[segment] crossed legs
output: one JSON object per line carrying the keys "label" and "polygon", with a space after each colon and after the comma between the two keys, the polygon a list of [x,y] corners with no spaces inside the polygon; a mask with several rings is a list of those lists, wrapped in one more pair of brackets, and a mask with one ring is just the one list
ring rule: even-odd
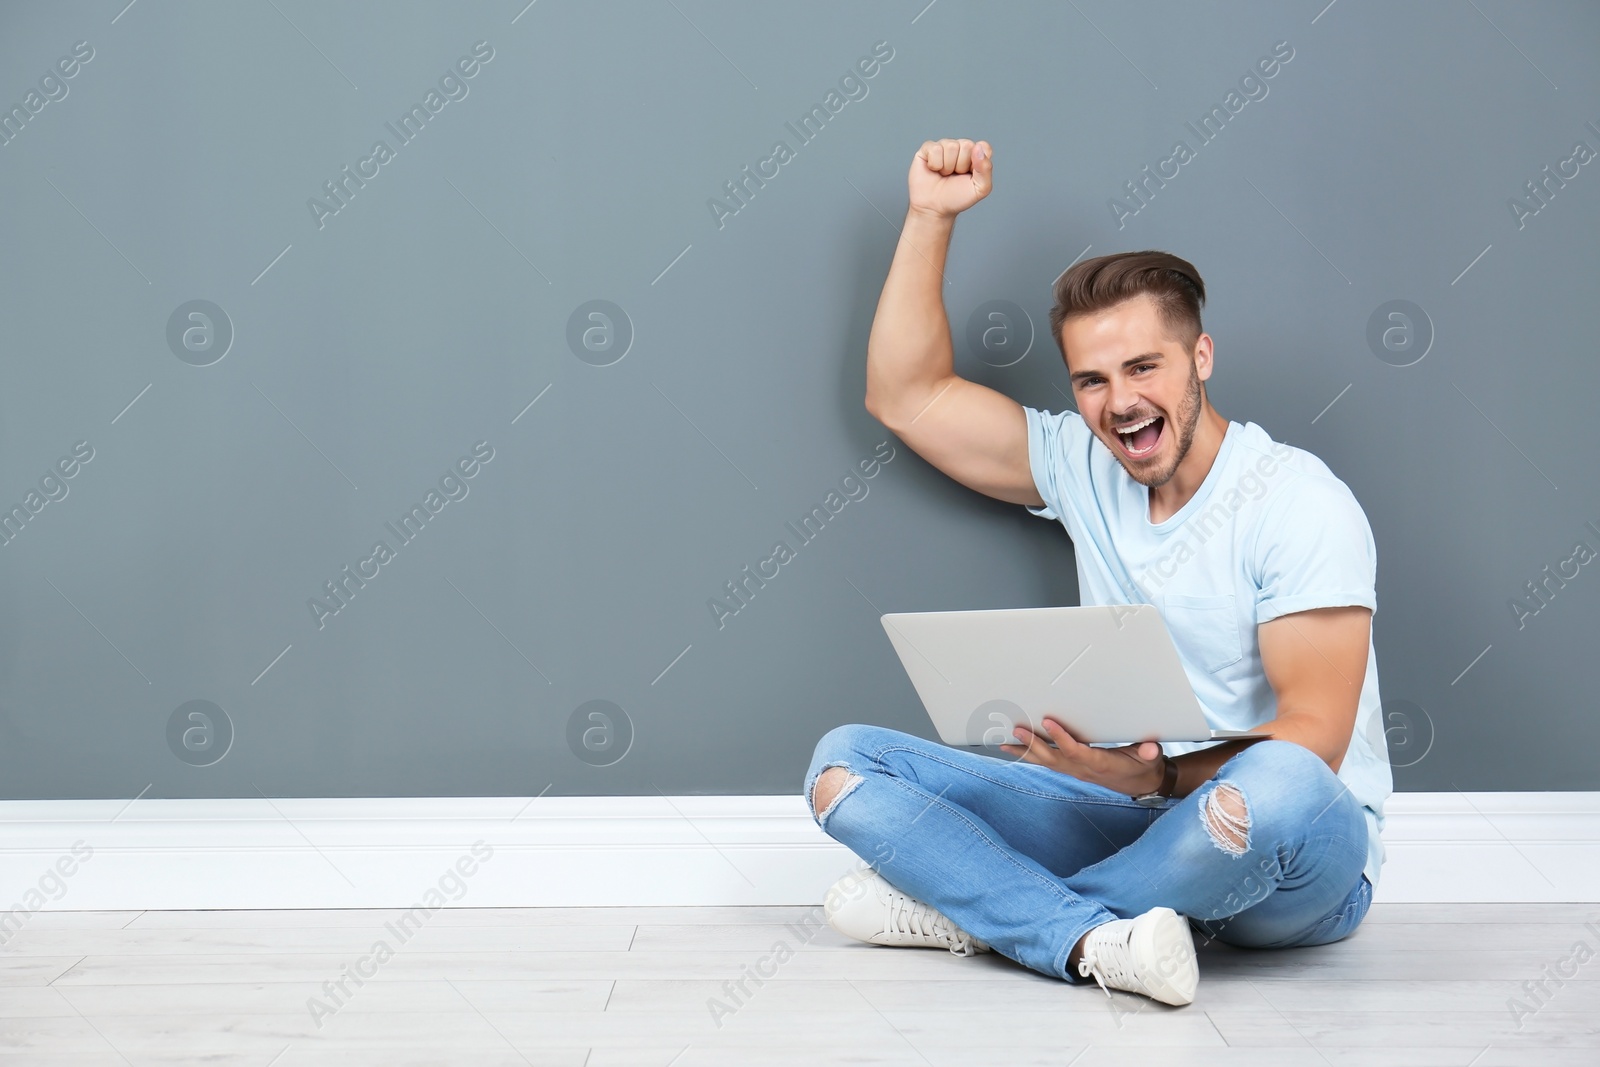
{"label": "crossed legs", "polygon": [[863,858],[896,888],[933,906],[969,933],[1030,968],[1075,981],[1078,950],[1087,931],[1116,918],[1132,918],[1156,907],[1172,907],[1209,937],[1256,946],[1316,943],[1350,916],[1366,854],[1366,826],[1359,806],[1318,756],[1291,742],[1263,741],[1232,757],[1203,787],[1156,810],[1137,805],[1129,797],[1035,765],[996,759],[880,727],[849,725],[830,730],[817,747],[806,781],[806,794],[819,827]]}

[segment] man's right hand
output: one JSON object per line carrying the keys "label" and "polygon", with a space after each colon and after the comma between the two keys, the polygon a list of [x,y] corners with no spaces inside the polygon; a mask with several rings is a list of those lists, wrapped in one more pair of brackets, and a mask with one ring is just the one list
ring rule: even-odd
{"label": "man's right hand", "polygon": [[923,142],[912,163],[909,176],[910,210],[941,218],[953,218],[985,197],[992,187],[992,148],[987,142],[962,139],[943,139]]}

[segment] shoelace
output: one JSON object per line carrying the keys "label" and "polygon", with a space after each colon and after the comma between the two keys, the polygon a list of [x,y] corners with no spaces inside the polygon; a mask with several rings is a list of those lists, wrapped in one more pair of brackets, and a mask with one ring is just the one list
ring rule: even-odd
{"label": "shoelace", "polygon": [[952,953],[959,955],[973,955],[970,936],[958,932],[944,915],[930,906],[891,888],[888,894],[886,931],[927,936],[946,943]]}
{"label": "shoelace", "polygon": [[1086,945],[1078,966],[1080,976],[1087,977],[1092,975],[1107,996],[1111,997],[1108,980],[1117,985],[1119,989],[1143,989],[1144,985],[1134,973],[1125,942],[1101,942],[1090,945]]}

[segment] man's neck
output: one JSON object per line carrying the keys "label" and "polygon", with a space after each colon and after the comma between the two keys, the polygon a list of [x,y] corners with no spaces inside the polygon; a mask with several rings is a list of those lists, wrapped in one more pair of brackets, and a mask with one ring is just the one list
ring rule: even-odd
{"label": "man's neck", "polygon": [[1149,489],[1150,521],[1155,524],[1162,522],[1178,512],[1196,493],[1209,473],[1219,453],[1228,428],[1229,422],[1207,404],[1203,408],[1190,448],[1172,477],[1163,485]]}

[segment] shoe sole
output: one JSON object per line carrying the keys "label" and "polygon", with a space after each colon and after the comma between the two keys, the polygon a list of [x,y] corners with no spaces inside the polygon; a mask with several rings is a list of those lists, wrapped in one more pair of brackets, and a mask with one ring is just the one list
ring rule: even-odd
{"label": "shoe sole", "polygon": [[1136,958],[1153,960],[1153,970],[1150,974],[1141,970],[1140,977],[1149,990],[1152,998],[1176,1007],[1192,1003],[1197,990],[1198,970],[1191,931],[1186,919],[1178,915],[1172,908],[1154,908],[1139,918],[1132,931],[1132,948]]}

